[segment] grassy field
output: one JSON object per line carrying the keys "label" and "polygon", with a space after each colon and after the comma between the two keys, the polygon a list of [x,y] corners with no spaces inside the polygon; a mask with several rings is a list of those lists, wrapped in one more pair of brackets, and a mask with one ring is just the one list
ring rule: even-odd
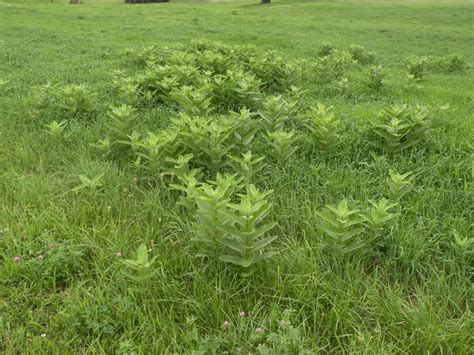
{"label": "grassy field", "polygon": [[[474,346],[473,286],[474,244],[474,148],[473,1],[280,1],[263,7],[255,2],[209,3],[187,2],[133,6],[92,0],[78,7],[59,3],[0,2],[0,353],[262,353],[266,354],[401,353],[469,354]],[[255,158],[244,162],[228,156],[241,156],[250,149]],[[255,235],[254,244],[235,245]],[[245,106],[251,113],[231,114]]]}

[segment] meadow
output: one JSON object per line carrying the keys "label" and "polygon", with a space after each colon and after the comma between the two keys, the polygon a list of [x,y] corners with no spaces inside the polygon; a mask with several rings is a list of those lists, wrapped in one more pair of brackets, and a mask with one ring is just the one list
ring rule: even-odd
{"label": "meadow", "polygon": [[469,354],[474,346],[473,286],[474,246],[474,115],[473,32],[474,6],[473,1],[279,1],[263,6],[251,1],[212,3],[189,1],[130,6],[117,1],[87,1],[80,6],[60,2],[11,0],[0,4],[0,353],[64,353],[323,354],[346,353]]}

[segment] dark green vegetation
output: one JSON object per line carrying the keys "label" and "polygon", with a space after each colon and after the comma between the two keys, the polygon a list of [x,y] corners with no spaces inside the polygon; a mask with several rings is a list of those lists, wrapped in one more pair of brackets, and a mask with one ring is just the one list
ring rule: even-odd
{"label": "dark green vegetation", "polygon": [[375,4],[275,3],[264,7],[254,4],[168,4],[147,6],[39,4],[0,4],[0,351],[131,353],[187,352],[332,353],[468,353],[473,344],[472,285],[473,245],[473,90],[472,3],[444,4]]}

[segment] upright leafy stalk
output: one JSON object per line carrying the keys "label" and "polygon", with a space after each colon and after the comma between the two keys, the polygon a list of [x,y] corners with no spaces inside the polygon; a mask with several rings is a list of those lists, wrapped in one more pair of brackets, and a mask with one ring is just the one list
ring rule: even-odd
{"label": "upright leafy stalk", "polygon": [[288,125],[289,121],[293,118],[294,110],[296,103],[294,102],[288,102],[284,100],[281,96],[271,96],[262,102],[262,108],[259,112],[262,122],[263,127],[269,132],[273,132],[284,129]]}
{"label": "upright leafy stalk", "polygon": [[206,116],[210,110],[211,98],[206,87],[202,87],[201,89],[197,89],[190,86],[184,86],[179,89],[174,89],[171,93],[172,99],[176,101],[181,112],[189,115]]}
{"label": "upright leafy stalk", "polygon": [[79,116],[92,111],[94,107],[93,104],[93,100],[96,95],[86,85],[80,84],[70,84],[72,85],[67,85],[62,88],[58,90],[54,91],[54,93],[58,98],[58,105],[67,111],[70,117],[74,117]]}
{"label": "upright leafy stalk", "polygon": [[234,151],[239,153],[243,153],[248,151],[252,149],[254,140],[257,133],[259,129],[258,121],[254,120],[254,116],[257,114],[252,113],[247,109],[242,109],[239,113],[232,112],[228,117],[233,136],[234,146]]}
{"label": "upright leafy stalk", "polygon": [[267,198],[273,191],[259,192],[253,184],[247,186],[247,193],[242,196],[239,204],[228,203],[229,210],[225,213],[230,222],[221,225],[219,229],[226,234],[221,243],[228,248],[229,254],[221,255],[220,260],[241,266],[245,269],[244,275],[249,275],[253,270],[247,271],[250,267],[263,259],[273,254],[262,250],[278,237],[266,235],[276,224],[275,222],[263,223],[269,213],[272,205]]}
{"label": "upright leafy stalk", "polygon": [[317,226],[325,233],[327,245],[334,251],[336,257],[340,258],[361,248],[365,245],[365,240],[361,240],[360,236],[364,230],[362,223],[365,220],[359,216],[359,209],[349,209],[347,200],[343,200],[336,206],[330,205],[326,206],[326,210],[317,212],[316,213],[321,219],[321,223]]}
{"label": "upright leafy stalk", "polygon": [[337,146],[339,142],[340,121],[335,116],[333,112],[333,107],[327,107],[322,104],[318,104],[317,108],[312,107],[309,115],[309,119],[306,125],[310,132],[313,144],[319,149],[325,151],[329,150]]}
{"label": "upright leafy stalk", "polygon": [[379,66],[371,66],[368,71],[368,80],[366,83],[367,86],[375,91],[379,91],[382,89],[384,81],[385,74],[384,73],[383,68],[380,64]]}
{"label": "upright leafy stalk", "polygon": [[175,176],[179,179],[183,179],[185,175],[189,174],[191,170],[190,170],[189,166],[190,162],[193,158],[193,154],[186,154],[182,155],[179,155],[176,159],[172,157],[167,157],[166,160],[169,164],[170,163],[174,165],[166,172],[168,175]]}
{"label": "upright leafy stalk", "polygon": [[153,175],[156,176],[162,172],[165,167],[166,158],[174,156],[177,150],[176,143],[176,132],[165,131],[158,135],[148,132],[148,137],[147,137],[138,143],[139,150],[136,154],[138,157],[136,164],[139,167],[144,169]]}
{"label": "upright leafy stalk", "polygon": [[145,243],[141,243],[135,254],[135,258],[126,259],[122,259],[121,262],[125,268],[121,272],[125,277],[133,282],[136,286],[127,289],[132,297],[134,297],[138,294],[143,294],[147,288],[146,286],[149,280],[154,276],[156,272],[153,266],[157,258],[157,256],[150,258],[148,249]]}
{"label": "upright leafy stalk", "polygon": [[425,77],[426,73],[429,68],[429,58],[425,56],[412,56],[406,60],[406,67],[408,70],[409,76],[415,80],[419,81],[421,80]]}
{"label": "upright leafy stalk", "polygon": [[46,133],[57,139],[62,139],[66,140],[71,136],[71,132],[67,133],[66,134],[67,120],[64,120],[60,122],[54,120],[50,123],[45,125],[46,129],[47,127]]}
{"label": "upright leafy stalk", "polygon": [[298,148],[296,144],[298,138],[293,130],[289,132],[279,130],[274,132],[267,132],[267,142],[272,149],[267,153],[282,165],[288,163],[289,159],[294,155]]}
{"label": "upright leafy stalk", "polygon": [[179,200],[179,204],[186,208],[191,213],[195,212],[196,208],[196,201],[198,188],[201,184],[198,179],[199,171],[195,169],[188,172],[182,172],[176,175],[180,181],[170,185],[171,188],[184,192],[184,195],[180,196]]}
{"label": "upright leafy stalk", "polygon": [[111,139],[113,143],[128,141],[130,136],[137,127],[137,116],[135,108],[126,104],[117,107],[111,106],[107,114],[110,119],[110,121],[106,124],[111,131],[109,138]]}
{"label": "upright leafy stalk", "polygon": [[402,174],[400,174],[394,171],[389,170],[390,177],[386,179],[389,191],[389,195],[393,200],[398,201],[412,188],[413,172],[409,172]]}
{"label": "upright leafy stalk", "polygon": [[378,246],[384,246],[384,238],[387,233],[389,228],[393,223],[396,214],[390,211],[397,205],[392,203],[385,199],[380,199],[382,200],[376,201],[369,200],[371,207],[366,213],[361,215],[364,221],[364,224],[374,242]]}
{"label": "upright leafy stalk", "polygon": [[232,185],[229,181],[223,180],[214,186],[208,184],[204,184],[195,190],[195,197],[197,206],[196,215],[197,220],[195,224],[195,235],[193,240],[199,243],[200,249],[198,256],[217,256],[219,254],[225,233],[222,229],[228,223],[228,217],[226,213],[227,204],[230,202],[230,198],[233,192]]}
{"label": "upright leafy stalk", "polygon": [[232,161],[228,164],[243,177],[245,184],[255,183],[257,180],[256,176],[266,165],[263,161],[265,157],[260,157],[252,155],[251,151],[249,151],[241,156],[243,157],[233,156],[228,156]]}
{"label": "upright leafy stalk", "polygon": [[353,59],[358,63],[362,65],[366,65],[371,64],[375,61],[375,56],[377,55],[373,52],[365,51],[367,50],[363,47],[357,44],[353,44],[352,46],[351,44],[349,51],[352,56]]}
{"label": "upright leafy stalk", "polygon": [[85,175],[78,175],[78,176],[80,180],[82,182],[71,190],[73,192],[77,192],[81,190],[95,191],[96,190],[101,187],[102,187],[102,179],[104,175],[103,173],[100,174],[91,178]]}
{"label": "upright leafy stalk", "polygon": [[231,133],[229,127],[219,124],[219,122],[212,122],[207,128],[207,133],[203,138],[201,148],[203,152],[202,163],[208,167],[211,172],[216,173],[225,165],[225,158],[233,146],[232,140],[228,139]]}
{"label": "upright leafy stalk", "polygon": [[139,89],[137,84],[127,83],[127,84],[120,87],[119,90],[121,96],[123,101],[127,104],[132,106],[136,106],[138,102]]}

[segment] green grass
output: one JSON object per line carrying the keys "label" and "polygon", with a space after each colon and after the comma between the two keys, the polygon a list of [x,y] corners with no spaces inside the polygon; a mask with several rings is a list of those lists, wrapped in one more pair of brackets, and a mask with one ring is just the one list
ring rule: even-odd
{"label": "green grass", "polygon": [[[474,319],[472,312],[474,190],[473,186],[474,80],[472,68],[460,74],[430,71],[422,82],[407,89],[405,59],[412,55],[443,56],[453,53],[461,55],[472,65],[472,20],[474,13],[473,1],[391,1],[277,2],[263,7],[254,2],[217,4],[177,3],[135,6],[92,2],[79,6],[60,4],[27,4],[0,1],[0,82],[0,195],[0,352],[11,353],[186,353],[200,349],[252,353],[260,343],[272,344],[268,334],[275,333],[278,341],[290,340],[313,353],[441,353],[468,354],[474,345]],[[305,108],[320,102],[333,108],[340,122],[340,146],[324,153],[300,142],[300,149],[282,165],[267,159],[271,173],[260,188],[273,191],[273,208],[267,220],[279,223],[271,232],[279,237],[270,247],[276,254],[258,264],[253,274],[243,278],[237,268],[221,262],[196,257],[196,246],[193,242],[195,215],[177,204],[179,194],[157,177],[150,181],[124,157],[103,157],[92,145],[107,134],[107,107],[118,99],[112,88],[113,70],[136,71],[124,59],[125,47],[139,51],[150,45],[167,46],[188,45],[192,39],[208,39],[234,45],[253,44],[262,52],[275,48],[286,60],[305,60],[308,67],[315,63],[322,42],[332,42],[342,51],[355,42],[377,53],[376,61],[383,66],[387,77],[380,93],[363,86],[365,68],[354,65],[350,71],[349,94],[342,95],[322,89],[309,72],[300,85],[306,91],[300,100]],[[328,251],[317,212],[346,198],[351,208],[365,209],[371,201],[387,196],[389,171],[414,172],[411,190],[397,202],[394,228],[383,233],[389,242],[378,254],[367,240],[360,251],[343,258]],[[387,157],[371,145],[365,127],[385,107],[397,103],[428,106],[432,128],[425,139],[411,148]],[[93,112],[73,119],[51,106],[36,116],[33,87],[50,81],[61,85],[84,83],[96,93]],[[123,273],[125,266],[119,260],[133,258],[140,243],[145,243],[155,260],[151,267],[152,277],[137,284]],[[161,131],[177,113],[168,107],[140,107],[141,131]],[[67,119],[68,140],[48,134],[45,124]],[[80,183],[79,175],[96,176],[102,174],[101,187],[72,192]],[[469,240],[463,250],[456,242],[455,236]],[[310,135],[296,123],[301,138]],[[295,329],[278,323],[287,318]],[[269,149],[261,140],[262,156]],[[255,334],[256,327],[263,327],[263,334]],[[283,353],[282,346],[269,353]]]}

